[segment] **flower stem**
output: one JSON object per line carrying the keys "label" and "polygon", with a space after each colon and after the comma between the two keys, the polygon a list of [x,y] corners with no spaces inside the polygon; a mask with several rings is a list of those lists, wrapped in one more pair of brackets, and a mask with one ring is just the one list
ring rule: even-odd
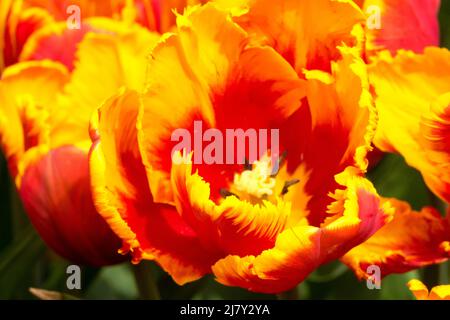
{"label": "flower stem", "polygon": [[147,300],[160,300],[160,295],[158,287],[154,277],[152,271],[150,264],[142,262],[137,265],[132,266],[135,279],[138,290],[139,291],[140,299]]}

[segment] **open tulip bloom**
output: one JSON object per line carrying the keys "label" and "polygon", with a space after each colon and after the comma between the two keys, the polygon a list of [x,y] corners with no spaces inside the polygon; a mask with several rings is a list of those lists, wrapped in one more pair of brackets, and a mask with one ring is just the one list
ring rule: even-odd
{"label": "open tulip bloom", "polygon": [[[327,269],[332,275],[328,287],[338,286],[344,264],[367,289],[378,289],[393,276],[401,280],[402,298],[450,299],[448,282],[450,249],[450,217],[445,211],[450,198],[450,51],[439,46],[439,0],[219,0],[16,1],[7,0],[0,3],[0,145],[11,178],[33,227],[51,250],[72,264],[98,268],[125,262],[141,265],[135,276],[151,271],[145,259],[159,266],[160,283],[169,276],[179,287],[211,276],[222,285],[265,294],[295,293],[297,285],[314,287],[314,280]],[[384,163],[404,157],[403,172],[420,172],[412,186]],[[428,202],[417,204],[415,189],[422,189]],[[0,236],[0,254],[9,248]],[[51,254],[46,260],[59,258]]]}

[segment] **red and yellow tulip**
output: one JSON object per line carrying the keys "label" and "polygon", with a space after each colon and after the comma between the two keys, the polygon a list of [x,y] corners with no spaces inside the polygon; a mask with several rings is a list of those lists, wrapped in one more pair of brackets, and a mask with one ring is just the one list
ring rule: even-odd
{"label": "red and yellow tulip", "polygon": [[[0,44],[0,61],[5,67],[0,85],[0,143],[30,219],[47,244],[64,257],[80,263],[103,265],[122,261],[116,251],[131,255],[132,261],[155,260],[180,285],[212,273],[220,283],[266,293],[278,293],[293,288],[321,265],[340,259],[361,278],[368,277],[367,268],[372,265],[380,266],[383,276],[446,261],[450,255],[450,224],[432,207],[415,211],[405,202],[380,197],[371,182],[365,178],[373,142],[384,152],[400,152],[410,165],[421,171],[429,188],[449,203],[450,199],[449,150],[450,52],[437,47],[438,35],[436,16],[439,1],[270,0],[194,1],[182,0],[78,1],[83,17],[79,31],[66,29],[66,1],[21,1],[0,4],[0,33],[7,35]],[[268,145],[255,162],[247,165],[198,162],[200,150],[174,150],[173,132],[180,128],[195,137],[197,122],[223,136],[228,129],[279,130],[280,163],[274,163],[275,145]],[[367,27],[367,8],[375,5],[381,9],[383,27],[376,31]],[[414,39],[403,39],[403,34],[419,23]]]}
{"label": "red and yellow tulip", "polygon": [[[107,101],[99,110],[99,119],[92,122],[92,136],[94,144],[90,159],[92,184],[97,209],[123,242],[123,252],[130,251],[137,263],[140,259],[155,259],[180,284],[195,280],[212,271],[219,282],[261,292],[279,292],[292,288],[317,267],[342,255],[371,236],[389,220],[391,212],[388,203],[382,205],[374,188],[363,176],[367,163],[365,159],[374,133],[376,118],[369,90],[365,66],[356,47],[344,46],[330,50],[326,49],[338,40],[350,39],[349,45],[357,43],[350,33],[361,14],[357,7],[348,3],[327,5],[325,0],[318,4],[298,11],[306,16],[320,11],[340,20],[334,6],[346,12],[355,12],[348,20],[348,35],[336,34],[336,38],[323,43],[294,41],[274,42],[277,30],[268,30],[262,45],[259,34],[254,38],[238,24],[232,21],[229,14],[211,4],[191,9],[177,19],[178,31],[163,37],[153,51],[145,90],[141,95],[131,90],[124,90]],[[202,121],[206,127],[224,131],[228,128],[280,128],[281,149],[287,152],[287,158],[276,177],[259,176],[268,158],[256,162],[250,172],[244,170],[243,166],[192,164],[187,154],[181,164],[172,164],[171,132],[179,127],[193,130],[194,120]],[[238,21],[252,21],[248,28],[257,28],[259,6],[270,4],[259,1],[244,15],[239,15]],[[255,193],[251,186],[258,181],[271,185],[265,194]],[[294,17],[287,37],[303,39],[308,35],[297,35]],[[282,192],[287,181],[300,180],[286,192]],[[316,61],[317,52],[328,52]],[[223,197],[221,190],[228,190],[228,197]],[[306,66],[319,68],[305,71]],[[276,3],[273,9],[283,11]]]}
{"label": "red and yellow tulip", "polygon": [[[88,167],[88,154],[90,146],[88,127],[91,114],[103,100],[113,94],[123,85],[138,89],[144,80],[146,58],[153,43],[157,42],[158,36],[137,25],[115,22],[114,32],[104,33],[86,32],[82,39],[65,38],[73,49],[73,58],[65,60],[66,65],[48,59],[53,54],[58,54],[59,47],[55,47],[53,42],[40,44],[39,49],[50,54],[46,59],[21,62],[5,69],[0,84],[0,141],[26,210],[33,224],[48,245],[61,255],[75,262],[97,266],[119,262],[125,259],[117,253],[121,243],[96,211],[93,204]],[[103,23],[112,24],[107,20],[99,20]],[[129,74],[124,78],[124,70]]]}

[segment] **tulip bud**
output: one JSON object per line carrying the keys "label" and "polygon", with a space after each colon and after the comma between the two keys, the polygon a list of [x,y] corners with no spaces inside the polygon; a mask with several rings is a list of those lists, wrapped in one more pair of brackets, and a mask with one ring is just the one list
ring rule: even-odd
{"label": "tulip bud", "polygon": [[90,188],[87,153],[73,146],[65,146],[51,151],[35,160],[26,168],[20,183],[19,191],[27,213],[38,232],[50,248],[65,258],[75,263],[96,266],[101,266],[121,262],[125,257],[117,253],[121,243],[96,211],[93,204]]}

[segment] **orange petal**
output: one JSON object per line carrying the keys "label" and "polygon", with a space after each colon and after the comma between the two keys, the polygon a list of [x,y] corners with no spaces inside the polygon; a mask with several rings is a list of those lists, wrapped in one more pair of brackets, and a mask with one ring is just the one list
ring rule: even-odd
{"label": "orange petal", "polygon": [[[57,95],[68,79],[68,74],[66,69],[62,65],[48,61],[41,62],[30,62],[17,64],[8,68],[4,71],[0,85],[0,144],[7,158],[12,175],[15,177],[18,172],[18,163],[26,150],[41,143],[48,143],[49,136],[48,117]],[[41,89],[45,87],[45,91]]]}
{"label": "orange petal", "polygon": [[106,101],[99,111],[98,128],[93,121],[92,134],[95,141],[90,157],[91,179],[96,207],[112,229],[123,241],[123,251],[132,250],[134,262],[144,259],[155,259],[180,285],[197,279],[210,271],[210,266],[217,260],[216,253],[203,249],[194,231],[181,219],[175,208],[169,205],[154,203],[148,187],[145,172],[138,149],[136,125],[136,120],[139,108],[139,98],[136,92],[130,91],[123,91]]}
{"label": "orange petal", "polygon": [[29,8],[24,5],[22,1],[14,1],[12,5],[6,13],[4,30],[0,30],[4,43],[0,51],[0,55],[3,55],[3,62],[5,67],[18,61],[19,56],[23,48],[31,35],[42,27],[55,21],[45,9],[33,7]]}
{"label": "orange petal", "polygon": [[450,300],[450,285],[445,285],[437,286],[432,289],[430,294],[425,285],[420,281],[415,279],[410,281],[409,281],[407,285],[414,295],[417,300]]}
{"label": "orange petal", "polygon": [[395,54],[397,50],[402,49],[411,50],[420,54],[426,46],[439,46],[439,32],[438,15],[440,4],[440,0],[429,0],[425,1],[421,0],[364,0],[364,10],[369,16],[369,24],[371,15],[380,13],[380,29],[375,25],[367,30],[367,48],[370,54],[385,49]]}
{"label": "orange petal", "polygon": [[420,55],[402,51],[393,59],[387,52],[382,53],[374,65],[370,67],[369,74],[377,96],[376,103],[379,114],[379,123],[375,143],[382,151],[398,152],[406,159],[407,163],[420,171],[424,177],[427,184],[436,194],[448,201],[450,200],[450,177],[444,169],[449,164],[439,162],[446,158],[446,150],[442,148],[442,139],[445,139],[446,125],[446,109],[450,101],[447,94],[450,90],[450,53],[447,49],[437,48],[427,48],[424,53]]}
{"label": "orange petal", "polygon": [[450,227],[447,221],[442,218],[437,211],[432,208],[425,208],[420,212],[413,211],[408,204],[391,198],[389,201],[394,207],[396,211],[393,220],[382,228],[373,236],[368,240],[362,244],[348,252],[341,260],[352,268],[359,278],[365,278],[369,276],[366,272],[368,266],[373,265],[380,267],[382,276],[386,276],[392,273],[401,273],[432,264],[442,262],[448,259],[450,255]]}
{"label": "orange petal", "polygon": [[69,16],[66,9],[71,5],[75,5],[79,7],[81,12],[82,17],[104,16],[109,17],[118,17],[121,9],[124,5],[126,0],[112,0],[108,1],[102,0],[25,0],[25,5],[28,7],[36,7],[46,9],[57,20],[66,20]]}
{"label": "orange petal", "polygon": [[243,257],[231,255],[217,262],[213,267],[213,271],[218,281],[226,285],[239,286],[254,291],[268,293],[277,293],[291,289],[306,278],[317,267],[341,256],[348,250],[364,241],[371,236],[383,225],[390,215],[390,208],[386,206],[380,207],[378,197],[372,185],[366,180],[346,172],[341,178],[347,185],[347,189],[341,193],[333,207],[334,215],[319,228],[311,226],[298,226],[284,230],[277,238],[274,247],[264,251],[258,256],[247,256]]}
{"label": "orange petal", "polygon": [[242,201],[235,197],[229,197],[218,205],[210,199],[210,186],[197,174],[191,174],[192,168],[190,164],[181,163],[172,165],[172,184],[177,210],[181,216],[199,235],[205,246],[219,247],[222,252],[243,255],[256,254],[273,246],[278,235],[285,227],[290,213],[290,204],[284,202],[280,199],[277,204],[273,204],[268,201],[255,205]]}
{"label": "orange petal", "polygon": [[27,40],[28,40],[22,50],[19,59],[21,61],[40,60],[51,59],[49,60],[57,61],[65,65],[69,71],[72,71],[74,67],[75,55],[79,44],[86,34],[87,32],[95,30],[88,24],[83,22],[80,27],[80,29],[68,29],[66,23],[62,22],[63,23],[50,23],[33,33]]}
{"label": "orange petal", "polygon": [[[104,30],[113,30],[113,33],[98,34],[88,33],[79,45],[76,54],[77,58],[70,82],[64,87],[64,94],[60,100],[61,118],[65,118],[66,127],[70,121],[71,130],[85,135],[88,140],[87,127],[93,111],[106,99],[118,91],[123,86],[136,90],[142,90],[145,80],[147,57],[152,47],[156,43],[158,36],[136,25],[126,26],[117,22],[115,27],[111,28],[112,21],[107,19],[98,19],[92,22],[94,26],[99,26]],[[72,110],[77,110],[76,114]],[[66,116],[70,112],[70,117]]]}
{"label": "orange petal", "polygon": [[[184,16],[179,16],[178,34],[165,36],[152,53],[154,61],[149,68],[149,85],[144,97],[144,101],[139,122],[140,133],[139,140],[153,195],[157,202],[170,202],[172,197],[168,180],[171,164],[172,150],[178,143],[171,141],[171,134],[177,129],[186,129],[194,137],[194,120],[202,121],[204,130],[213,127],[223,131],[227,129],[240,129],[278,128],[281,121],[294,112],[300,105],[300,100],[304,93],[304,82],[299,79],[291,67],[272,48],[260,47],[245,49],[246,33],[228,18],[227,14],[209,4],[188,11]],[[213,199],[219,198],[219,189],[227,186],[233,178],[233,166],[220,165],[210,166],[193,166],[205,180],[211,183],[211,194]],[[218,40],[222,38],[228,38],[226,42]],[[202,154],[194,153],[194,157]],[[240,117],[233,116],[236,112]]]}
{"label": "orange petal", "polygon": [[[309,108],[308,112],[301,109],[288,120],[287,125],[293,127],[288,131],[292,134],[282,136],[283,142],[289,152],[288,161],[288,168],[291,172],[299,165],[304,165],[306,172],[312,172],[306,184],[305,189],[306,194],[312,195],[307,207],[310,213],[308,217],[311,224],[317,226],[322,222],[329,200],[326,195],[338,187],[334,179],[335,175],[343,171],[346,167],[356,165],[363,173],[367,168],[367,153],[372,149],[371,144],[374,136],[377,123],[377,116],[369,90],[366,66],[355,48],[342,47],[341,51],[344,59],[332,63],[332,74],[319,71],[309,71],[305,72],[307,80],[307,98],[306,103]],[[309,128],[310,132],[304,129]]]}
{"label": "orange petal", "polygon": [[432,190],[447,201],[450,201],[450,144],[448,143],[450,136],[450,92],[437,97],[432,104],[430,110],[422,115],[420,126],[420,132],[419,141],[428,161],[433,167],[433,169],[424,173],[425,181]]}
{"label": "orange petal", "polygon": [[[256,41],[266,43],[275,48],[294,67],[298,74],[302,73],[303,68],[330,71],[330,62],[339,58],[341,54],[336,47],[345,43],[350,46],[356,44],[356,39],[352,34],[353,26],[364,21],[364,16],[361,10],[351,1],[341,1],[319,0],[312,1],[294,0],[276,1],[266,0],[250,1],[248,13],[236,19],[248,31],[255,35]],[[322,22],[317,23],[318,19]]]}

